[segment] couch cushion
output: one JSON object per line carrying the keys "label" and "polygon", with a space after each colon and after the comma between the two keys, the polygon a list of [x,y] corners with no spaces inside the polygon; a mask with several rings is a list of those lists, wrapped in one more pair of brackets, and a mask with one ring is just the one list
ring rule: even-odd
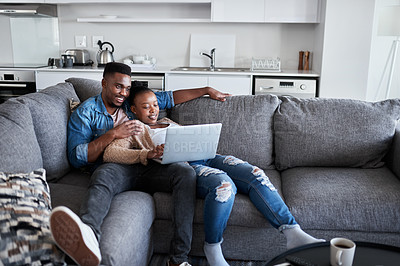
{"label": "couch cushion", "polygon": [[346,168],[299,167],[286,170],[281,173],[283,191],[286,202],[292,213],[303,229],[344,230],[371,232],[400,232],[400,223],[393,221],[400,221],[400,180],[386,167],[374,169]]}
{"label": "couch cushion", "polygon": [[400,116],[400,100],[396,99],[373,103],[361,101],[344,99],[325,99],[321,98],[305,99],[300,99],[288,97],[283,97],[282,102],[274,118],[276,167],[280,170],[298,166],[327,166],[372,168],[383,166],[382,159],[388,150],[395,132],[396,121]]}
{"label": "couch cushion", "polygon": [[53,262],[62,262],[63,254],[59,252],[52,238],[49,226],[49,217],[51,209],[49,190],[46,182],[45,169],[39,169],[35,171],[27,174],[10,174],[0,173],[0,236],[1,241],[0,250],[0,264],[5,265],[49,265]]}
{"label": "couch cushion", "polygon": [[102,257],[102,264],[107,265],[147,265],[151,257],[153,244],[152,243],[152,227],[155,216],[154,202],[152,196],[146,193],[137,191],[126,191],[115,196],[111,204],[109,212],[105,218],[101,228],[102,234],[100,245]]}
{"label": "couch cushion", "polygon": [[48,182],[60,178],[70,170],[70,166],[67,156],[67,125],[70,114],[70,100],[78,98],[71,83],[61,83],[45,89],[38,93],[29,94],[19,97],[18,100],[28,105],[31,113],[37,139],[41,150],[43,161],[43,167],[46,169]]}
{"label": "couch cushion", "polygon": [[217,153],[228,155],[233,155],[250,163],[264,169],[273,169],[273,133],[272,129],[273,121],[273,115],[279,104],[279,100],[276,96],[270,95],[263,95],[253,96],[250,95],[246,96],[236,96],[228,97],[225,102],[216,101],[206,97],[199,98],[176,106],[171,110],[171,119],[183,125],[221,122],[223,125]]}
{"label": "couch cushion", "polygon": [[0,171],[9,172],[29,172],[39,168],[43,167],[43,163],[40,148],[36,138],[31,115],[27,105],[22,104],[15,99],[11,99],[0,105]]}
{"label": "couch cushion", "polygon": [[50,193],[51,191],[51,196],[52,208],[60,206],[66,206],[78,215],[79,215],[82,202],[84,201],[87,192],[87,188],[83,187],[66,184],[53,183],[49,183]]}
{"label": "couch cushion", "polygon": [[87,188],[89,187],[89,186],[91,175],[89,172],[83,171],[80,169],[72,168],[69,172],[56,182],[59,184],[65,184]]}
{"label": "couch cushion", "polygon": [[102,90],[102,86],[100,81],[90,79],[78,78],[69,78],[65,81],[71,83],[75,89],[76,93],[78,96],[81,102],[83,102],[87,99],[93,96],[100,94]]}
{"label": "couch cushion", "polygon": [[[245,195],[238,193],[235,197],[234,205],[228,221],[228,225],[247,227],[272,227],[262,214],[256,208],[247,195]],[[171,193],[157,192],[154,195],[154,200],[156,208],[156,215],[157,219],[168,220],[172,220],[173,210],[173,202]],[[204,199],[197,199],[195,212],[194,223],[198,223],[200,224],[204,223]],[[274,170],[266,170],[265,172],[281,195],[282,190],[281,189],[280,175],[278,171]]]}

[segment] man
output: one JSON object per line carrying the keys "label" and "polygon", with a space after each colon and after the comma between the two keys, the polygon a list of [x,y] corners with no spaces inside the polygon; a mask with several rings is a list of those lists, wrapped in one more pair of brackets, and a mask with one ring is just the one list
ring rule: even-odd
{"label": "man", "polygon": [[[81,208],[79,217],[66,207],[58,207],[53,210],[50,219],[50,225],[53,236],[58,246],[79,264],[92,265],[98,265],[101,260],[99,245],[101,234],[100,227],[109,210],[113,197],[119,193],[134,189],[144,189],[154,191],[164,191],[173,192],[174,214],[174,234],[171,245],[171,251],[169,265],[188,265],[187,260],[191,244],[192,226],[195,203],[196,174],[191,167],[183,163],[164,165],[152,162],[145,166],[140,164],[126,165],[111,163],[102,163],[102,156],[105,149],[113,140],[123,138],[140,133],[143,129],[141,123],[135,119],[126,100],[129,95],[131,86],[131,68],[125,64],[113,62],[106,65],[104,70],[102,82],[102,93],[90,98],[79,106],[76,111],[72,113],[68,125],[68,156],[71,164],[77,168],[84,166],[91,167],[92,175],[88,192]],[[182,103],[207,94],[213,99],[224,101],[229,94],[224,94],[210,87],[205,88],[163,92],[156,93],[160,109],[172,108],[176,104]]]}

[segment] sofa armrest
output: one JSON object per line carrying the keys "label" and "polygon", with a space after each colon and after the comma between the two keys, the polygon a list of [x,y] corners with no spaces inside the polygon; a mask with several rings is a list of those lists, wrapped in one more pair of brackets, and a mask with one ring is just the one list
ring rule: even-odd
{"label": "sofa armrest", "polygon": [[396,128],[391,147],[388,154],[386,158],[386,161],[388,166],[396,176],[400,179],[400,123],[399,123]]}

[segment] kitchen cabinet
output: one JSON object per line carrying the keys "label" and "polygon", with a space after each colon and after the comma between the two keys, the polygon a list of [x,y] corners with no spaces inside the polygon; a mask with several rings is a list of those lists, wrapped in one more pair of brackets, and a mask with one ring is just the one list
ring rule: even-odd
{"label": "kitchen cabinet", "polygon": [[[139,1],[116,1],[120,3],[115,6],[115,2],[105,1],[99,4],[99,3],[86,0],[84,4],[87,10],[90,10],[92,5],[96,4],[96,9],[103,10],[98,14],[91,12],[81,12],[77,17],[77,22],[98,23],[149,23],[151,22],[164,23],[162,22],[171,23],[179,22],[184,23],[189,23],[193,22],[197,23],[206,22],[211,22],[211,0],[181,1]],[[79,0],[60,0],[64,3],[68,2],[69,4],[79,3]],[[110,15],[98,15],[100,14],[112,14]]]}
{"label": "kitchen cabinet", "polygon": [[245,1],[237,0],[213,0],[212,5],[212,21],[215,22],[264,22],[264,0],[249,0]]}
{"label": "kitchen cabinet", "polygon": [[45,0],[25,0],[21,2],[21,0],[9,0],[5,1],[0,1],[2,2],[6,2],[7,4],[14,3],[19,3],[17,4],[26,3],[45,3]]}
{"label": "kitchen cabinet", "polygon": [[211,74],[210,75],[204,74],[176,74],[170,73],[166,75],[166,90],[190,89],[208,86],[212,87],[222,92],[229,93],[233,95],[252,95],[251,80],[251,75],[241,75]]}
{"label": "kitchen cabinet", "polygon": [[319,23],[320,0],[250,0],[246,1],[236,0],[213,0],[212,5],[212,22],[243,22],[266,23]]}
{"label": "kitchen cabinet", "polygon": [[319,21],[320,0],[265,0],[265,22],[278,23],[318,23]]}
{"label": "kitchen cabinet", "polygon": [[72,77],[92,79],[101,81],[103,73],[102,71],[78,71],[52,70],[46,71],[36,70],[36,87],[38,91],[65,81],[67,79]]}
{"label": "kitchen cabinet", "polygon": [[[209,3],[213,0],[115,0],[111,2],[114,3]],[[76,3],[110,3],[110,1],[108,0],[41,0],[42,2],[49,3],[67,4]],[[32,0],[32,2],[39,2],[41,1],[36,1]]]}
{"label": "kitchen cabinet", "polygon": [[[81,4],[87,6],[86,10],[90,10],[90,5],[96,5],[96,8],[104,8],[103,14],[118,14],[118,16],[104,16],[88,12],[77,15],[77,22],[86,23],[148,23],[152,22],[159,23],[202,23],[217,22],[256,23],[319,23],[320,0],[218,0],[147,0],[119,0],[111,2],[104,0],[97,1],[93,0],[41,0],[46,3],[65,4]],[[126,6],[121,13],[121,5]]]}

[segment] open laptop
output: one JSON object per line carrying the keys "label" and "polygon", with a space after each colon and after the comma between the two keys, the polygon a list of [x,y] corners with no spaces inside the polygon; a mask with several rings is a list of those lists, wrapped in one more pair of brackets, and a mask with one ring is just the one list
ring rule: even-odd
{"label": "open laptop", "polygon": [[167,127],[163,157],[160,159],[153,159],[162,164],[167,164],[186,161],[193,161],[214,158],[216,154],[217,149],[222,126],[221,122],[220,123],[208,124],[184,126],[172,127]]}

